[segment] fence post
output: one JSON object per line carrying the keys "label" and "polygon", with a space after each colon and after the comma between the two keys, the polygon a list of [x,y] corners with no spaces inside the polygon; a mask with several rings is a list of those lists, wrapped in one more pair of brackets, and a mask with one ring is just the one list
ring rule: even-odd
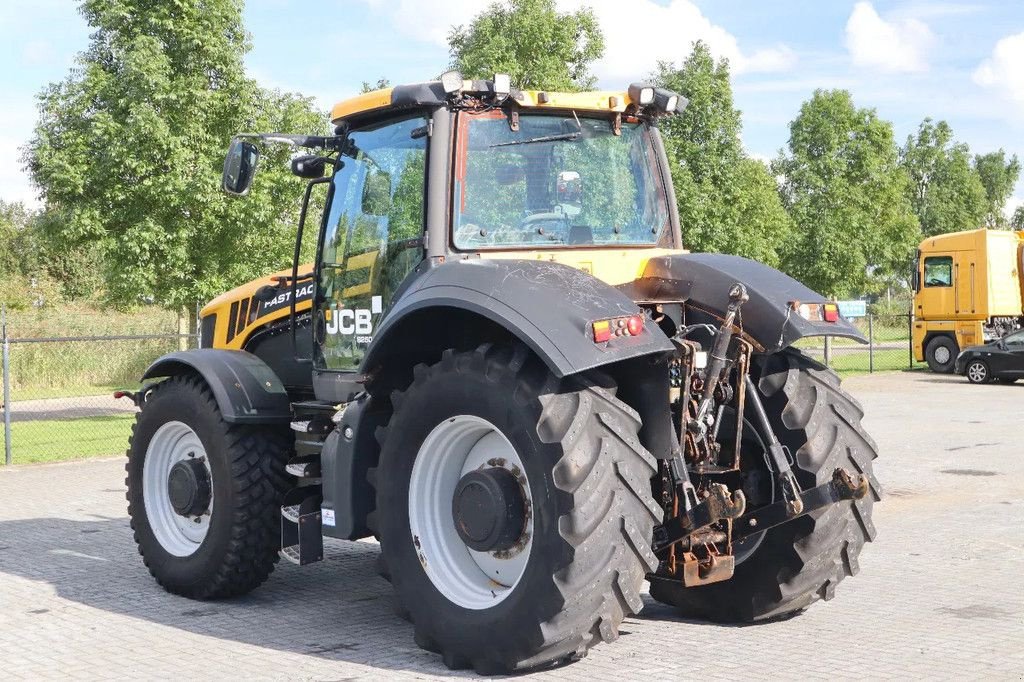
{"label": "fence post", "polygon": [[2,336],[2,372],[3,394],[4,436],[5,465],[12,465],[11,405],[10,398],[9,345],[6,324],[6,305],[1,305],[0,310],[0,336]]}
{"label": "fence post", "polygon": [[874,360],[873,356],[874,348],[873,325],[873,315],[867,315],[868,325],[869,355],[869,373],[873,373],[874,369]]}
{"label": "fence post", "polygon": [[913,319],[913,313],[912,311],[907,314],[908,322],[908,369],[913,369],[914,358],[913,345],[913,332],[914,328]]}
{"label": "fence post", "polygon": [[830,368],[832,367],[831,356],[831,336],[824,336],[824,346],[823,357],[825,366]]}

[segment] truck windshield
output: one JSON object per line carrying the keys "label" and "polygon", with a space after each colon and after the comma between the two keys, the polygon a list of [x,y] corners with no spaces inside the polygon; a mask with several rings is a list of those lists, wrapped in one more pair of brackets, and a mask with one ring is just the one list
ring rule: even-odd
{"label": "truck windshield", "polygon": [[463,114],[459,124],[453,218],[453,244],[460,249],[545,248],[588,245],[650,245],[658,243],[669,230],[668,200],[648,127],[642,123],[623,123],[620,136],[613,133],[611,119],[570,115],[520,114],[518,131],[513,131],[507,116],[499,110],[477,114]]}

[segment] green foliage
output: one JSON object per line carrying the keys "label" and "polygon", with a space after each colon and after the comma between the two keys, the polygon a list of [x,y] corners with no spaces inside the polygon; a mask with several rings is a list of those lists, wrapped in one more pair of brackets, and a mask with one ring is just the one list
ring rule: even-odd
{"label": "green foliage", "polygon": [[921,226],[923,236],[928,237],[951,232],[976,228],[982,225],[987,209],[986,191],[979,176],[971,166],[969,145],[954,142],[952,130],[946,121],[935,123],[927,117],[921,124],[916,136],[909,136],[900,153],[900,162],[910,178],[908,197]]}
{"label": "green foliage", "polygon": [[584,90],[593,87],[596,80],[590,72],[590,65],[604,53],[604,40],[597,20],[590,8],[568,13],[557,12],[555,0],[506,0],[493,3],[467,26],[457,26],[451,32],[448,39],[452,59],[451,66],[457,69],[467,78],[490,79],[496,72],[509,74],[514,87],[525,89],[545,89],[557,91]]}
{"label": "green foliage", "polygon": [[790,125],[789,153],[780,155],[772,169],[785,178],[781,191],[784,203],[798,227],[783,257],[787,270],[813,288],[833,296],[876,290],[880,280],[903,274],[921,233],[909,201],[909,179],[899,163],[891,124],[878,118],[874,109],[858,109],[847,90],[817,91]]}
{"label": "green foliage", "polygon": [[141,0],[86,0],[80,9],[93,30],[91,43],[65,81],[49,85],[39,97],[40,118],[26,154],[33,181],[44,190],[48,208],[62,215],[61,230],[53,237],[68,248],[92,244],[102,253],[107,294],[115,304],[128,305],[150,298],[167,307],[184,308],[264,272],[284,267],[290,260],[301,183],[286,171],[287,150],[268,150],[261,162],[262,172],[245,202],[229,198],[219,191],[223,153],[236,130],[270,130],[308,133],[324,126],[310,99],[261,89],[245,76],[242,60],[250,45],[241,24],[241,0],[182,0],[160,4]]}
{"label": "green foliage", "polygon": [[1024,231],[1024,204],[1017,207],[1010,221],[1010,227],[1015,230]]}
{"label": "green foliage", "polygon": [[375,83],[371,83],[368,81],[362,81],[360,93],[363,94],[391,87],[390,79],[380,78]]}
{"label": "green foliage", "polygon": [[660,125],[673,178],[685,245],[694,250],[737,254],[773,265],[779,264],[779,252],[793,226],[777,196],[775,179],[764,164],[746,156],[740,140],[741,114],[734,107],[727,59],[715,62],[708,45],[696,41],[690,55],[680,67],[660,62],[654,80],[662,86],[683,94],[690,102],[685,114],[664,119]]}
{"label": "green foliage", "polygon": [[1020,175],[1021,167],[1018,157],[1014,155],[1007,159],[1004,150],[975,156],[974,165],[984,187],[987,200],[985,219],[986,225],[991,228],[1006,228],[1008,223],[1003,211],[1006,204]]}

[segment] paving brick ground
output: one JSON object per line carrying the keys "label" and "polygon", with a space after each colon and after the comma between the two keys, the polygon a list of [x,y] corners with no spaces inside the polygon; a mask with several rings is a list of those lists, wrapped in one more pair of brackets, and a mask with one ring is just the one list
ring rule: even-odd
{"label": "paving brick ground", "polygon": [[[1024,674],[1024,473],[1021,421],[1024,386],[971,386],[956,378],[900,373],[852,379],[847,385],[866,407],[868,426],[882,448],[877,471],[888,495],[874,515],[880,536],[861,556],[861,573],[838,587],[836,598],[787,621],[747,627],[725,627],[684,620],[649,599],[642,615],[626,620],[619,642],[597,647],[584,662],[536,675],[547,679],[865,679],[1020,679]],[[330,679],[435,678],[449,675],[437,657],[416,648],[410,625],[391,614],[390,587],[372,571],[377,549],[372,543],[332,543],[327,561],[305,568],[283,564],[263,587],[243,599],[212,603],[193,602],[164,593],[148,576],[135,550],[125,512],[122,459],[0,469],[0,679]]]}

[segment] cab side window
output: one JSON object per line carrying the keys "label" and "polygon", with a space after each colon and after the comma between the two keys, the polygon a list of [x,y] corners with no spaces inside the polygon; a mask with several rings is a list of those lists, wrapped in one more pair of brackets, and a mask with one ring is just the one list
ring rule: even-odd
{"label": "cab side window", "polygon": [[924,258],[924,273],[923,282],[925,287],[951,287],[953,283],[952,280],[953,258],[950,256],[936,256]]}

